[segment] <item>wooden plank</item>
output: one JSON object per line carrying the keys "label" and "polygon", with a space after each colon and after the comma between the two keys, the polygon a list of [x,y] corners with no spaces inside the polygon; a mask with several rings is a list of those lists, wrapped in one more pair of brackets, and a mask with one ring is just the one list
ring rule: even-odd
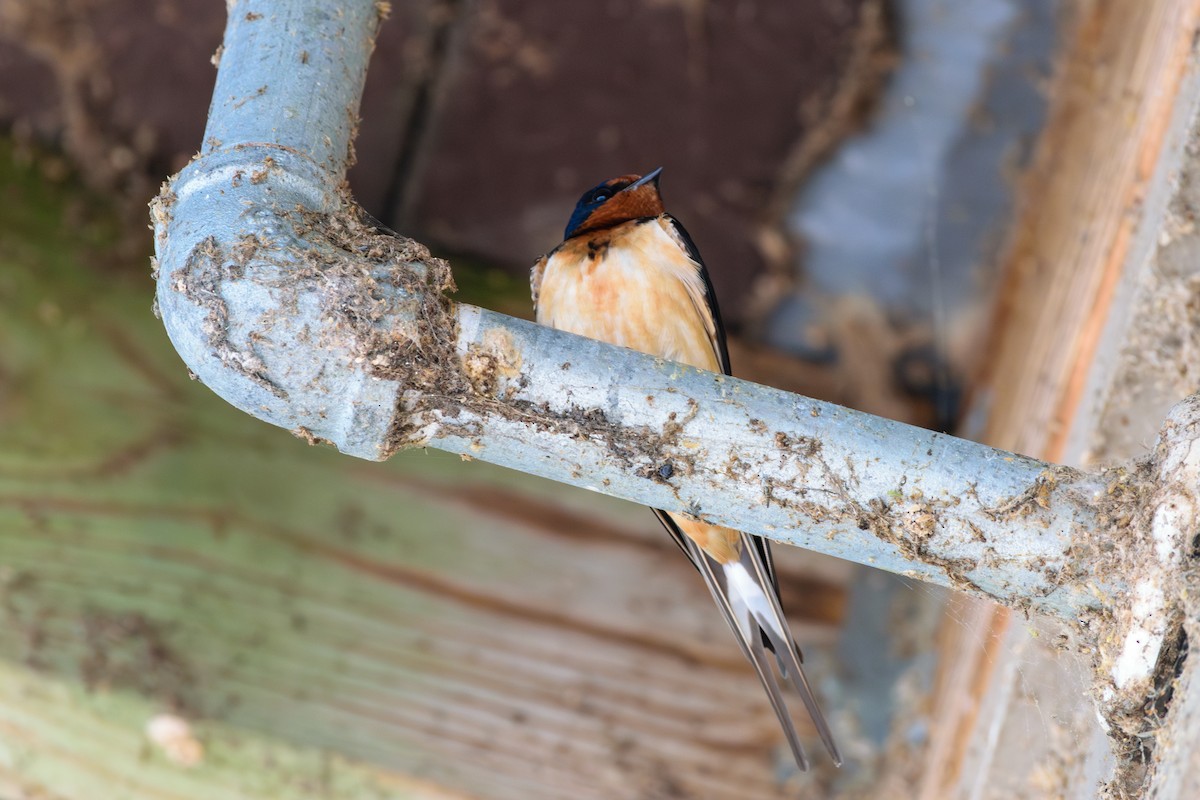
{"label": "wooden plank", "polygon": [[[6,213],[0,224],[0,513],[0,791],[20,797],[165,799],[288,796],[554,798],[660,797],[773,798],[795,795],[776,781],[776,756],[783,756],[777,722],[696,573],[661,534],[648,510],[442,454],[409,452],[384,465],[356,461],[306,444],[235,411],[187,377],[149,309],[150,285],[93,269],[96,224],[66,228],[62,197],[29,175],[5,189]],[[828,644],[843,601],[843,588],[806,567],[783,569],[785,592],[801,640],[815,648]],[[174,763],[144,734],[148,722],[166,713],[187,721],[204,750],[194,767]]]}
{"label": "wooden plank", "polygon": [[181,757],[180,740],[163,748],[145,735],[147,721],[161,718],[161,708],[154,702],[124,694],[86,690],[76,682],[55,680],[42,671],[0,660],[0,695],[7,699],[0,713],[0,797],[54,800],[76,797],[103,797],[108,799],[210,797],[225,800],[282,797],[306,800],[335,797],[404,800],[462,800],[465,796],[405,775],[384,771],[337,755],[289,745],[282,741],[210,720],[189,721],[183,734],[194,744],[196,764]]}
{"label": "wooden plank", "polygon": [[[1081,452],[1066,452],[1067,437],[1085,400],[1086,381],[1097,362],[1114,356],[1100,349],[1101,334],[1111,312],[1115,290],[1137,257],[1130,252],[1152,176],[1161,165],[1183,79],[1189,72],[1200,7],[1196,0],[1165,0],[1153,3],[1079,3],[1053,91],[1051,117],[1020,191],[1022,202],[1008,257],[991,351],[975,397],[988,412],[983,442],[1052,460],[1079,460]],[[930,726],[933,732],[921,784],[923,797],[1061,796],[1092,797],[1111,766],[1106,745],[1084,693],[1091,682],[1088,656],[1070,651],[1069,632],[1038,620],[1016,623],[1004,609],[972,601],[946,622],[938,684],[971,689],[939,701]]]}
{"label": "wooden plank", "polygon": [[1067,430],[1080,403],[1084,385],[1126,256],[1151,174],[1157,164],[1179,88],[1188,67],[1200,10],[1197,0],[1159,0],[1155,2],[1079,3],[1074,32],[1054,86],[1050,119],[1019,193],[1023,199],[1007,263],[993,346],[981,384],[989,410],[984,440],[993,445],[1052,460],[1060,458]]}
{"label": "wooden plank", "polygon": [[[1159,165],[1147,197],[1145,219],[1121,279],[1121,286],[1101,341],[1112,357],[1097,365],[1089,377],[1085,406],[1068,441],[1068,451],[1095,464],[1138,456],[1155,437],[1170,408],[1200,390],[1200,377],[1195,368],[1200,347],[1200,327],[1196,323],[1196,295],[1200,282],[1200,233],[1194,223],[1200,203],[1200,70],[1194,64],[1180,93],[1171,127],[1170,154]],[[1200,795],[1200,748],[1200,662],[1193,648],[1174,664],[1163,665],[1175,675],[1168,693],[1158,697],[1154,713],[1145,718],[1142,743],[1153,752],[1146,764],[1128,764],[1111,794],[1138,793],[1161,800],[1183,800]],[[1195,592],[1183,585],[1177,601],[1188,642],[1200,638],[1200,603]]]}

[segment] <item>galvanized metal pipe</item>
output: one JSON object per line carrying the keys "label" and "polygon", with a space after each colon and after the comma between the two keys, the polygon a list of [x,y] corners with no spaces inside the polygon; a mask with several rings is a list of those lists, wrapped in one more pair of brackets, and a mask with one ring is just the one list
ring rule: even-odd
{"label": "galvanized metal pipe", "polygon": [[232,7],[204,151],[164,191],[153,208],[159,264],[157,301],[166,329],[191,371],[221,396],[249,413],[360,458],[383,459],[400,447],[427,444],[667,510],[681,511],[792,544],[1069,618],[1103,603],[1124,587],[1120,574],[1093,574],[1094,533],[1106,523],[1111,481],[758,385],[686,367],[441,299],[445,270],[417,245],[380,235],[365,225],[339,189],[378,14],[372,2],[345,3],[336,14],[317,0],[279,4],[243,0]]}
{"label": "galvanized metal pipe", "polygon": [[[368,62],[380,20],[378,5],[368,0],[331,4],[317,0],[277,3],[264,0],[230,2],[224,41],[219,53],[217,81],[201,154],[167,185],[153,205],[158,287],[155,303],[170,338],[193,374],[232,404],[260,418],[294,430],[307,425],[349,453],[365,457],[382,457],[377,445],[390,426],[398,384],[371,379],[360,366],[345,363],[353,341],[335,332],[325,332],[314,293],[288,294],[292,307],[280,309],[280,288],[298,282],[302,267],[322,251],[326,260],[351,257],[329,244],[304,239],[305,214],[329,214],[344,205],[338,189],[344,178]],[[268,316],[274,319],[269,336],[259,338]],[[323,275],[327,287],[339,279]]]}
{"label": "galvanized metal pipe", "polygon": [[977,591],[1014,606],[1030,605],[1070,616],[1096,602],[1096,593],[1078,580],[1086,569],[1070,555],[1073,542],[1096,529],[1095,504],[1105,489],[1098,478],[960,439],[557,332],[475,308],[459,306],[459,353],[469,361],[485,353],[499,376],[486,402],[471,400],[426,413],[425,440],[431,445],[661,508],[688,511],[709,520],[934,583]]}

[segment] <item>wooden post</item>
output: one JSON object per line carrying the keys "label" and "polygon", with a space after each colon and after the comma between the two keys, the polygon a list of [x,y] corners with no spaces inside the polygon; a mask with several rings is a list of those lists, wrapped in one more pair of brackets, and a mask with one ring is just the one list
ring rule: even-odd
{"label": "wooden post", "polygon": [[[1158,362],[1157,391],[1148,387],[1133,407],[1110,407],[1105,402],[1129,375],[1117,368],[1123,359],[1144,366],[1157,342],[1136,335],[1139,313],[1143,325],[1164,311],[1150,302],[1134,314],[1132,298],[1161,240],[1177,239],[1179,226],[1166,212],[1191,128],[1198,91],[1194,48],[1200,5],[1194,0],[1164,0],[1160,2],[1080,3],[1052,91],[1051,117],[1020,191],[1021,211],[1011,243],[992,349],[975,400],[988,410],[985,442],[1068,464],[1094,466],[1094,455],[1102,453],[1106,463],[1134,456],[1149,446],[1166,409],[1190,392],[1162,372],[1177,368],[1168,360]],[[1140,795],[1140,768],[1127,758],[1113,760],[1109,742],[1083,694],[1093,688],[1092,653],[1072,651],[1070,631],[1042,620],[1014,618],[1008,610],[978,601],[966,601],[946,623],[931,724],[932,740],[920,781],[921,798],[977,798],[987,791],[1008,791],[1017,796],[1091,797],[1107,781],[1112,796]],[[1138,420],[1132,436],[1118,432],[1129,416]]]}

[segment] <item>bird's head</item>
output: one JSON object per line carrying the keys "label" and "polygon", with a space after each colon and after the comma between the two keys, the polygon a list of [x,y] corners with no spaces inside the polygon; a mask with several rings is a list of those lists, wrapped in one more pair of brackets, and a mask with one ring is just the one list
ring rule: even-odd
{"label": "bird's head", "polygon": [[643,176],[626,175],[606,181],[584,193],[578,202],[566,227],[564,240],[584,233],[610,227],[634,219],[657,216],[665,212],[658,184],[661,167]]}

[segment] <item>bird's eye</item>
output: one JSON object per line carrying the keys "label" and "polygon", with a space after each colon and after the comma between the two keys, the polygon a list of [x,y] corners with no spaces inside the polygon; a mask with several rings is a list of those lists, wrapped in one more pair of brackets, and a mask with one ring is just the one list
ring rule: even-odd
{"label": "bird's eye", "polygon": [[605,201],[611,197],[611,194],[607,191],[602,191],[596,193],[593,198],[593,202],[601,202]]}

